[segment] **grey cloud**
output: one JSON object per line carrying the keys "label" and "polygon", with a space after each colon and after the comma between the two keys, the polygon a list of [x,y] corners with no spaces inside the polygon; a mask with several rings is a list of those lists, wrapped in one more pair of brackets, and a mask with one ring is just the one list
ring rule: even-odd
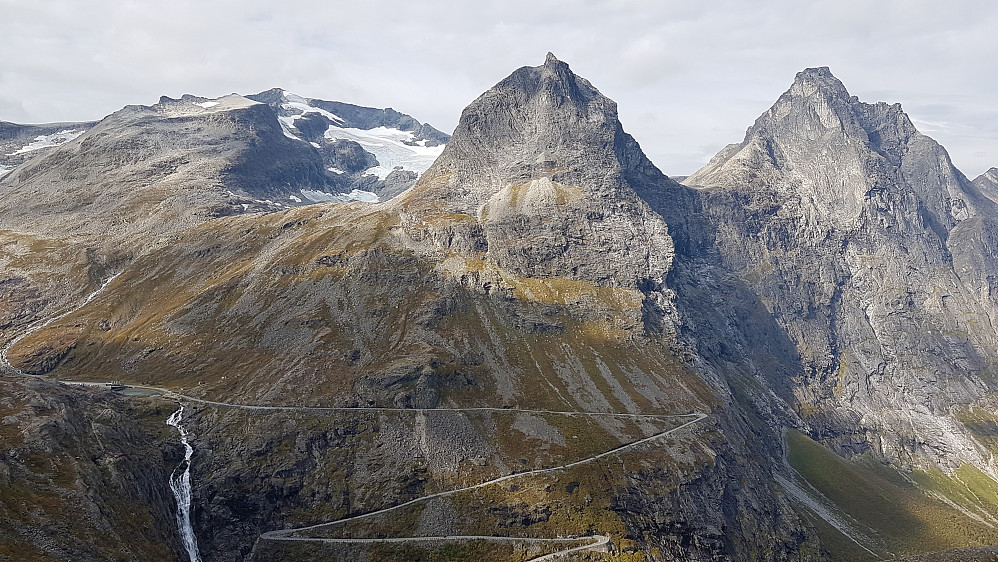
{"label": "grey cloud", "polygon": [[[980,121],[995,111],[994,96],[998,79],[990,70],[998,54],[992,31],[998,26],[998,6],[967,0],[935,4],[897,0],[817,2],[719,0],[708,5],[676,0],[514,0],[494,2],[372,0],[368,2],[173,1],[159,2],[0,0],[0,56],[4,62],[0,84],[0,119],[45,121],[96,119],[128,103],[153,103],[160,95],[250,93],[278,85],[305,95],[400,109],[445,130],[453,127],[463,106],[516,67],[539,64],[551,50],[618,103],[624,124],[666,174],[688,174],[705,161],[705,155],[742,138],[745,128],[789,86],[795,73],[805,67],[829,65],[854,94],[867,101],[899,101],[921,121],[943,121],[967,128],[958,138],[943,128],[933,134],[970,176],[998,163],[995,125]],[[946,115],[922,109],[934,103],[947,106]]]}

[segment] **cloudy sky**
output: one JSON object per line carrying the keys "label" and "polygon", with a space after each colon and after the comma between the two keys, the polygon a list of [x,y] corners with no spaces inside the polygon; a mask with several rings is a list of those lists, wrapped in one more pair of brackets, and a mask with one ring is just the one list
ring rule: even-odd
{"label": "cloudy sky", "polygon": [[998,38],[998,3],[987,0],[690,1],[654,0],[354,1],[257,1],[0,0],[0,121],[42,122],[98,119],[126,104],[154,104],[160,95],[253,93],[277,86],[307,96],[379,107],[392,106],[449,133],[466,103],[519,66],[540,64],[550,50],[619,104],[620,119],[657,165],[670,175],[690,174],[727,143],[740,141],[746,128],[790,85],[796,72],[808,66],[827,66],[863,101],[901,102],[918,127],[948,148],[958,166],[971,178],[998,163]]}

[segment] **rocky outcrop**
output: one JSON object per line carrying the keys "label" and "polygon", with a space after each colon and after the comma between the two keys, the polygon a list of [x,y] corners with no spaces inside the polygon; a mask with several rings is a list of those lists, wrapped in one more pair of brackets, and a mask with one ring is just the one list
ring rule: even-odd
{"label": "rocky outcrop", "polygon": [[899,105],[867,104],[853,98],[825,67],[802,71],[788,91],[749,128],[742,143],[729,146],[683,183],[692,186],[711,227],[712,243],[724,265],[757,295],[795,346],[802,370],[794,384],[797,408],[816,435],[842,453],[871,448],[897,462],[954,468],[964,461],[991,471],[989,456],[949,414],[955,405],[971,403],[989,391],[998,335],[993,328],[996,310],[992,285],[998,265],[991,247],[998,208],[954,167],[942,147],[917,131]]}
{"label": "rocky outcrop", "polygon": [[173,512],[174,506],[167,479],[173,467],[184,457],[176,437],[164,431],[166,418],[172,410],[169,403],[136,403],[105,391],[70,389],[62,385],[35,379],[0,377],[0,558],[22,560],[52,560],[93,561],[116,559],[181,559],[182,551]]}
{"label": "rocky outcrop", "polygon": [[641,290],[645,309],[655,311],[648,329],[671,330],[672,297],[664,282],[672,263],[673,245],[666,224],[635,191],[647,170],[654,170],[656,179],[666,184],[673,183],[650,164],[617,120],[616,104],[570,70],[568,65],[549,54],[543,66],[521,68],[478,98],[462,112],[461,119],[442,155],[398,204],[407,236],[418,243],[426,243],[435,256],[455,251],[470,259],[479,259],[518,276],[538,278],[565,278],[605,286]]}

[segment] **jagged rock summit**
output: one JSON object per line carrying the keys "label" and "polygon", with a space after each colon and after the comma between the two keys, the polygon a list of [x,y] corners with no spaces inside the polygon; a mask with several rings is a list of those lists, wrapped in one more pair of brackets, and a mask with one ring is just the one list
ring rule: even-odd
{"label": "jagged rock summit", "polygon": [[972,183],[987,197],[994,201],[998,201],[998,168],[993,167],[974,179]]}
{"label": "jagged rock summit", "polygon": [[859,218],[866,201],[895,183],[900,172],[910,189],[924,204],[930,220],[948,227],[974,214],[981,199],[976,189],[966,190],[967,183],[953,165],[944,150],[934,141],[918,132],[899,104],[867,104],[850,95],[841,82],[825,67],[807,69],[799,73],[789,90],[749,128],[742,143],[726,147],[705,166],[683,182],[688,185],[713,186],[739,183],[758,186],[779,184],[799,195],[803,203],[825,216],[834,217],[840,227]]}
{"label": "jagged rock summit", "polygon": [[742,143],[728,146],[684,183],[698,188],[717,231],[716,245],[726,265],[752,286],[796,345],[804,372],[795,391],[808,422],[833,450],[856,452],[870,448],[901,463],[926,464],[950,469],[964,462],[994,472],[989,456],[948,412],[980,398],[991,389],[990,374],[995,358],[995,255],[992,245],[998,208],[953,166],[944,148],[917,131],[899,104],[859,102],[825,67],[801,71],[787,92],[749,128]]}
{"label": "jagged rock summit", "polygon": [[635,191],[635,180],[651,169],[662,182],[671,182],[651,164],[618,122],[616,105],[584,79],[575,75],[566,64],[549,53],[542,66],[520,68],[476,99],[465,109],[445,151],[410,191],[398,199],[409,235],[416,241],[428,241],[440,252],[456,251],[469,258],[480,259],[499,268],[526,277],[565,277],[604,286],[641,287],[647,298],[668,308],[664,283],[674,253],[666,224]]}

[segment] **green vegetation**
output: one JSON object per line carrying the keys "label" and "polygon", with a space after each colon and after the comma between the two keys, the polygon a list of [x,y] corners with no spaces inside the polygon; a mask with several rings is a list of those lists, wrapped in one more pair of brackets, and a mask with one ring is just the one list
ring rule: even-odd
{"label": "green vegetation", "polygon": [[[866,455],[847,460],[831,452],[820,444],[793,430],[788,430],[789,460],[794,469],[812,486],[856,523],[856,529],[872,541],[867,546],[882,556],[918,554],[968,546],[998,544],[998,520],[990,514],[998,513],[998,484],[972,467],[964,466],[948,476],[938,471],[915,471],[907,475]],[[825,523],[814,526],[836,560],[858,560],[855,545]],[[807,518],[813,522],[816,516],[808,514]]]}

